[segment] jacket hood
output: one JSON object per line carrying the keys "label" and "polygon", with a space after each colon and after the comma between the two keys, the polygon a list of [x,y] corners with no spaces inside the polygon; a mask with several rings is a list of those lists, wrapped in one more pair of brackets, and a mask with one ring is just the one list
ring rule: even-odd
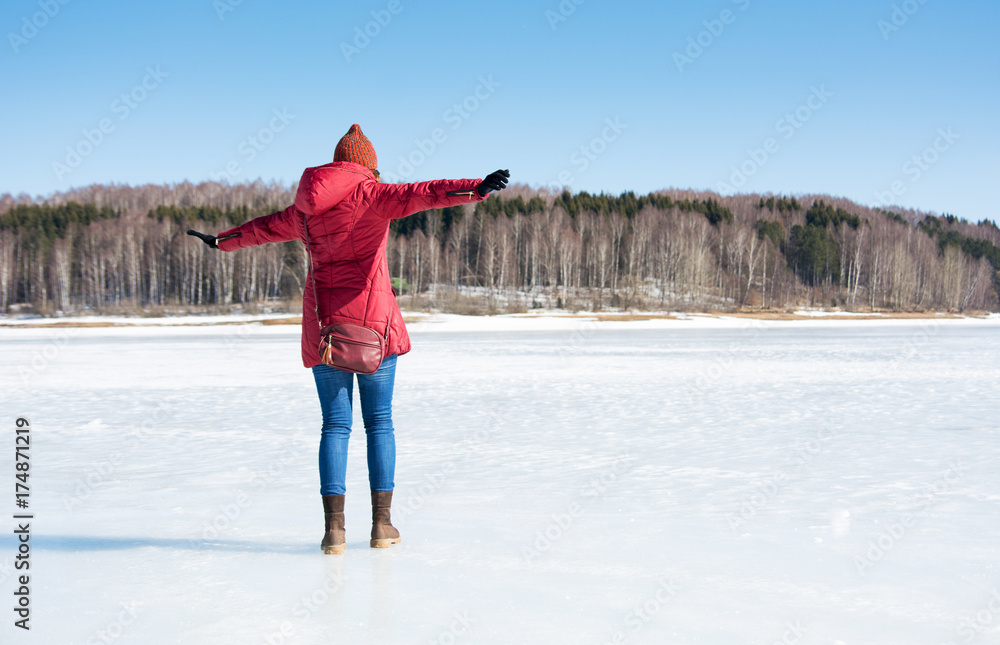
{"label": "jacket hood", "polygon": [[361,165],[350,162],[334,162],[323,166],[308,168],[304,171],[299,183],[294,204],[298,210],[308,215],[320,214],[328,211],[353,191],[362,182],[368,179],[374,180],[373,172]]}

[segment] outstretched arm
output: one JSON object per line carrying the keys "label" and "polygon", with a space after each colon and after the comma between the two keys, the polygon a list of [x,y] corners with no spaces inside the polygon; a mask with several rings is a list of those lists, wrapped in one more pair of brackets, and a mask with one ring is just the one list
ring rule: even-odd
{"label": "outstretched arm", "polygon": [[406,184],[377,184],[373,190],[375,201],[372,209],[384,218],[391,219],[400,218],[426,210],[457,205],[474,201],[482,201],[492,190],[499,190],[505,187],[509,177],[509,171],[499,170],[482,179],[440,180]]}
{"label": "outstretched arm", "polygon": [[189,230],[188,234],[198,237],[211,247],[220,249],[224,251],[234,251],[238,249],[274,242],[283,242],[301,238],[301,228],[302,216],[293,205],[284,210],[251,220],[239,226],[221,233],[217,237]]}

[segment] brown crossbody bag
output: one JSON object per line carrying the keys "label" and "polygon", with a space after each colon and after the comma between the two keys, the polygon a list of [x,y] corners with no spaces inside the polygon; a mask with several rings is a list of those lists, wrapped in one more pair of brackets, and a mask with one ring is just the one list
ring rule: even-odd
{"label": "brown crossbody bag", "polygon": [[309,257],[309,271],[312,281],[316,318],[320,328],[319,355],[322,363],[340,370],[362,374],[373,374],[380,368],[387,342],[388,326],[385,337],[369,327],[353,323],[335,323],[323,326],[319,305],[319,296],[316,285],[306,217],[303,212],[303,220],[307,253]]}

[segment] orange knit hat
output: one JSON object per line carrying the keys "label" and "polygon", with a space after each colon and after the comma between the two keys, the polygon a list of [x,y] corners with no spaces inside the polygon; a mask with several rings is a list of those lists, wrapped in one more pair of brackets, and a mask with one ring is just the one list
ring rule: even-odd
{"label": "orange knit hat", "polygon": [[377,167],[377,157],[374,149],[370,141],[362,132],[359,124],[353,124],[349,130],[339,141],[335,149],[334,162],[345,161],[356,163],[364,166],[374,171]]}

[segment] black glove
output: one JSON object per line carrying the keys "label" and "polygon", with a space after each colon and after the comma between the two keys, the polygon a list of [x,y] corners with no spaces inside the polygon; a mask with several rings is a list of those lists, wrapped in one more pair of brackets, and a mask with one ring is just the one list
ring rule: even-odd
{"label": "black glove", "polygon": [[215,236],[201,233],[194,230],[188,230],[187,234],[200,238],[204,242],[210,247],[214,249],[218,249],[217,242],[217,237]]}
{"label": "black glove", "polygon": [[238,232],[219,238],[211,235],[205,234],[192,230],[188,230],[187,234],[200,238],[204,242],[210,247],[214,249],[218,249],[217,242],[236,237],[241,237],[242,234]]}
{"label": "black glove", "polygon": [[477,192],[480,197],[485,197],[489,192],[504,189],[510,176],[509,170],[497,170],[486,177],[477,187]]}

